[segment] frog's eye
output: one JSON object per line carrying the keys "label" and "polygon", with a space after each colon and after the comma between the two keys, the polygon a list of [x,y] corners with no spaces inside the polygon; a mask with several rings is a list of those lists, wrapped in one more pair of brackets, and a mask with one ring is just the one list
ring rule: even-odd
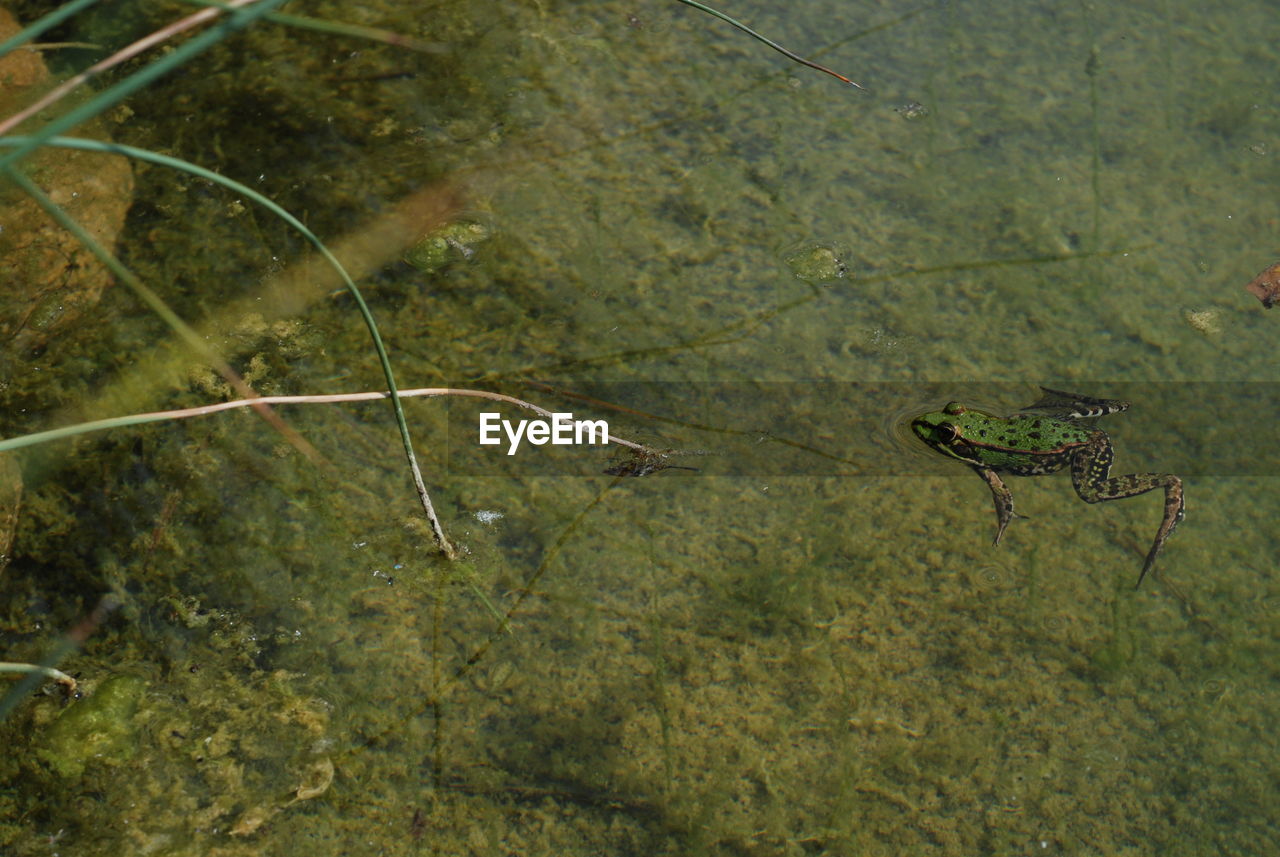
{"label": "frog's eye", "polygon": [[937,429],[940,440],[944,443],[949,444],[959,439],[960,435],[959,429],[954,424],[943,422],[938,425]]}
{"label": "frog's eye", "polygon": [[961,415],[966,413],[967,409],[964,405],[958,402],[949,402],[944,409],[944,413],[951,415]]}

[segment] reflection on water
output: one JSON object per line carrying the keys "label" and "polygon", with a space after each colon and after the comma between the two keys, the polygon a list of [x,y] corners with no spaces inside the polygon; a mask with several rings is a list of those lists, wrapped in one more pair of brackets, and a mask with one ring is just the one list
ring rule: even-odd
{"label": "reflection on water", "polygon": [[[366,266],[362,281],[402,384],[483,387],[592,416],[696,469],[613,479],[595,450],[510,460],[478,447],[473,403],[406,402],[431,493],[465,558],[450,564],[433,555],[385,403],[278,409],[325,459],[314,465],[250,412],[124,429],[33,451],[5,591],[6,659],[35,660],[108,591],[123,607],[63,663],[93,695],[72,704],[39,694],[6,723],[11,823],[0,831],[4,853],[209,853],[264,853],[306,838],[319,853],[1084,853],[1253,853],[1278,822],[1271,794],[1277,624],[1273,531],[1274,320],[1240,287],[1274,259],[1275,64],[1251,61],[1270,8],[990,6],[863,7],[812,0],[732,9],[748,24],[869,87],[863,94],[793,64],[686,6],[476,4],[368,8],[369,22],[431,41],[429,54],[280,27],[254,29],[136,98],[114,133],[122,141],[173,152],[253,184],[343,248],[424,187],[448,186],[461,213]],[[263,284],[308,251],[287,227],[216,188],[142,169],[121,255],[186,318],[205,325],[235,368],[263,394],[380,390],[381,374],[347,296],[325,296],[280,325],[252,311]],[[1187,478],[1188,516],[1160,558],[1166,583],[1130,589],[1156,503],[1082,505],[1062,478],[1018,481],[1019,538],[991,548],[988,498],[964,468],[931,455],[905,431],[909,418],[953,399],[1002,414],[1030,404],[1040,384],[1135,403],[1106,422],[1121,465],[1173,471]],[[209,369],[166,344],[163,328],[116,289],[95,324],[25,356],[5,388],[5,435],[46,426],[109,389],[123,411],[179,407],[229,395]],[[86,756],[94,716],[134,739]],[[160,383],[127,384],[142,365],[166,367]]]}

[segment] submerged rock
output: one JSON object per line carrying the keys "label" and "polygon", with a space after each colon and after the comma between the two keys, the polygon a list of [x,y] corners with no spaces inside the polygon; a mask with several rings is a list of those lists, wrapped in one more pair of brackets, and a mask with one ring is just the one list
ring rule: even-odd
{"label": "submerged rock", "polygon": [[[43,212],[36,202],[7,180],[0,187],[0,351],[21,356],[41,347],[52,333],[67,328],[96,303],[113,276],[86,247]],[[21,170],[107,249],[111,249],[124,224],[133,189],[132,171],[126,158],[46,146],[22,161]],[[20,48],[0,59],[0,117],[8,116],[46,90],[50,77],[38,53]],[[5,11],[0,9],[0,41],[20,31],[20,25]],[[77,130],[76,136],[104,137],[90,124]],[[19,129],[30,131],[30,121]]]}
{"label": "submerged rock", "polygon": [[424,235],[406,251],[403,260],[424,273],[432,273],[456,261],[469,261],[475,256],[478,246],[491,238],[492,230],[487,224],[473,220],[459,220],[446,224]]}

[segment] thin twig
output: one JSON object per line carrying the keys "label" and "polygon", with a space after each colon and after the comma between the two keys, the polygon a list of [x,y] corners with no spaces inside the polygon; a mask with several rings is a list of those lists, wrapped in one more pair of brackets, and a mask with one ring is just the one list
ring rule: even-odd
{"label": "thin twig", "polygon": [[95,43],[83,42],[43,42],[24,45],[23,49],[30,51],[39,52],[66,49],[85,49],[99,51],[104,50],[103,46]]}
{"label": "thin twig", "polygon": [[[21,436],[0,441],[0,452],[96,431],[133,425],[203,416],[232,409],[265,405],[327,403],[380,400],[390,398],[391,394],[384,390],[341,394],[265,396],[221,402],[181,409],[124,416],[92,421]],[[532,403],[510,396],[489,391],[448,387],[442,388],[421,388],[396,391],[399,398],[454,396],[485,399],[510,404],[553,419],[555,413]],[[659,452],[645,445],[609,435],[608,442],[645,454],[655,454]]]}
{"label": "thin twig", "polygon": [[29,674],[35,673],[43,675],[59,683],[69,696],[75,693],[77,685],[76,679],[55,668],[41,665],[13,662],[0,662],[0,673],[6,672],[10,673]]}
{"label": "thin twig", "polygon": [[[75,688],[75,680],[53,668],[53,664],[61,661],[72,652],[82,647],[90,635],[96,631],[113,611],[120,607],[120,601],[112,594],[102,596],[91,612],[53,644],[40,665],[15,665],[19,667],[29,666],[33,669],[18,669],[27,674],[0,698],[0,722],[4,721],[21,700],[34,690],[44,676],[53,678],[71,693]],[[53,672],[64,677],[59,678]]]}
{"label": "thin twig", "polygon": [[823,72],[855,87],[861,90],[866,90],[863,86],[844,76],[826,67],[802,57],[776,43],[729,16],[694,0],[678,0],[687,5],[711,15],[724,21],[794,61],[807,67]]}
{"label": "thin twig", "polygon": [[0,57],[3,57],[65,21],[71,19],[100,0],[71,0],[24,27],[21,30],[0,42]]}
{"label": "thin twig", "polygon": [[[157,30],[138,40],[69,79],[48,92],[34,103],[0,122],[0,134],[7,133],[19,124],[62,98],[77,87],[99,74],[192,27],[218,16],[223,10],[219,8],[205,8]],[[256,0],[229,0],[227,5],[233,7],[246,6]]]}
{"label": "thin twig", "polygon": [[[389,358],[371,311],[351,276],[330,249],[297,218],[266,197],[251,188],[194,164],[137,148],[88,140],[52,136],[42,140],[31,137],[0,137],[0,145],[13,147],[19,150],[36,145],[52,145],[97,151],[114,152],[179,169],[214,181],[263,205],[306,237],[340,276],[366,323],[389,389],[394,394],[397,388]],[[425,486],[398,395],[391,395],[391,403],[416,492],[440,550],[449,559],[457,558],[458,553],[445,534]],[[395,211],[379,220],[374,232],[404,232],[410,224],[420,220],[437,195],[435,190],[424,190],[409,196],[398,205]],[[137,279],[81,229],[77,232],[74,224],[68,221],[65,225],[106,265],[121,278]],[[164,318],[172,315],[158,298],[137,281],[135,291]],[[53,205],[41,203],[59,223],[70,220]],[[209,347],[197,336],[192,345],[200,353]],[[358,240],[349,250],[353,253],[368,253]],[[175,331],[182,335],[182,322],[175,317]],[[0,172],[7,170],[7,159],[0,159]],[[42,192],[35,188],[27,191],[38,198]],[[238,391],[248,398],[252,391]],[[392,229],[390,223],[399,224]]]}
{"label": "thin twig", "polygon": [[7,167],[0,170],[20,187],[56,222],[70,233],[122,282],[127,286],[198,354],[210,362],[214,369],[271,425],[288,441],[311,460],[319,465],[324,459],[315,448],[260,401],[255,392],[211,345],[172,311],[164,301],[129,270],[82,225],[73,219],[24,173],[16,167]]}

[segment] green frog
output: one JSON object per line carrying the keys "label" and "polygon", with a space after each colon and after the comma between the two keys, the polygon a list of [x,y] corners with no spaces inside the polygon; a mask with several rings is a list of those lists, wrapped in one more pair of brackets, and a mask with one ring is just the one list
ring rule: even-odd
{"label": "green frog", "polygon": [[1074,422],[1127,410],[1129,402],[1085,397],[1041,387],[1044,395],[1026,410],[1002,418],[952,401],[941,410],[921,415],[912,421],[913,432],[932,449],[970,465],[984,480],[992,492],[998,523],[994,544],[998,545],[1014,513],[1012,496],[999,474],[1033,476],[1054,473],[1070,465],[1074,488],[1081,499],[1090,503],[1136,496],[1161,487],[1165,490],[1164,516],[1138,579],[1139,587],[1184,513],[1182,479],[1172,474],[1147,473],[1109,477],[1114,451],[1106,432]]}

